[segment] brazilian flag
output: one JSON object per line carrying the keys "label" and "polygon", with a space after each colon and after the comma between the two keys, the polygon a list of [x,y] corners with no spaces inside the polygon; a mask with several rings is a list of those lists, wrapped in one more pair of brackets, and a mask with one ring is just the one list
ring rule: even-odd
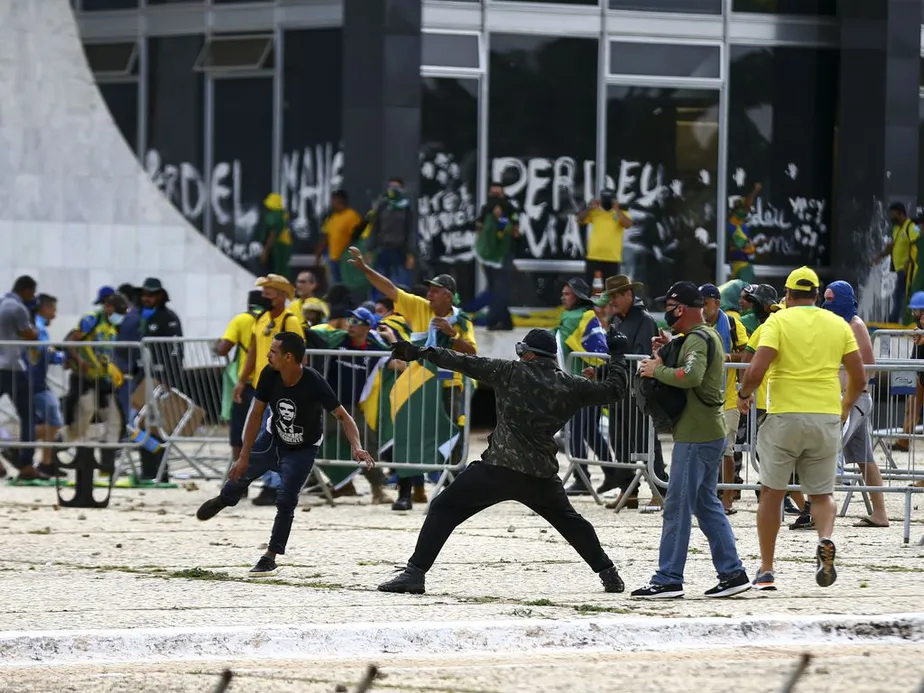
{"label": "brazilian flag", "polygon": [[[392,461],[396,463],[411,463],[431,465],[443,465],[449,460],[452,451],[460,436],[460,430],[446,411],[442,399],[443,381],[452,377],[451,373],[440,371],[434,364],[413,362],[399,376],[391,389],[389,400],[393,430]],[[421,472],[410,469],[398,469],[399,477],[413,476]]]}

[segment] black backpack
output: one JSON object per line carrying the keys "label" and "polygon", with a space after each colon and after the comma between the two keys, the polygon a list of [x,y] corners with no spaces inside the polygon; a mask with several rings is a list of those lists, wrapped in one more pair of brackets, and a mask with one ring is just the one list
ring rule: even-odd
{"label": "black backpack", "polygon": [[[662,383],[656,379],[636,376],[633,388],[639,408],[644,415],[651,417],[657,431],[667,433],[673,430],[680,418],[687,403],[687,390]],[[658,352],[664,365],[669,368],[677,368],[681,349],[686,339],[694,335],[706,342],[707,350],[707,370],[715,356],[715,344],[713,338],[695,329],[687,335],[675,338]],[[698,388],[693,388],[693,393],[706,406],[721,406],[724,402],[724,397],[718,402],[708,401],[698,392]]]}

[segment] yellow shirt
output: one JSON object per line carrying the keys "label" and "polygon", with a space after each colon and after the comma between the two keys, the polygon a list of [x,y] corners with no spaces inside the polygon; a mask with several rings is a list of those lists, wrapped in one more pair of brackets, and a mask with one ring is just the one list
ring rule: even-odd
{"label": "yellow shirt", "polygon": [[904,271],[909,262],[917,260],[917,251],[915,242],[920,236],[920,231],[916,225],[908,218],[902,225],[893,225],[892,235],[893,239],[892,260],[894,267],[897,271]]}
{"label": "yellow shirt", "polygon": [[[437,317],[431,308],[428,300],[398,289],[397,299],[395,303],[395,312],[403,316],[410,326],[412,333],[412,338],[417,339],[426,337],[430,327],[430,323],[433,318]],[[467,321],[467,328],[463,330],[458,324],[454,326],[456,337],[468,342],[477,350],[475,335],[472,321]],[[445,386],[461,385],[462,381],[461,375],[456,373],[451,381],[446,381]]]}
{"label": "yellow shirt", "polygon": [[238,359],[238,379],[239,379],[246,363],[247,353],[251,343],[253,332],[253,328],[256,318],[251,312],[238,314],[229,322],[221,339],[230,342],[239,350]]}
{"label": "yellow shirt", "polygon": [[328,238],[328,248],[330,259],[334,261],[339,260],[343,252],[350,244],[354,230],[363,220],[356,211],[351,208],[338,212],[333,212],[323,224],[322,231]]}
{"label": "yellow shirt", "polygon": [[[756,392],[755,401],[758,410],[768,410],[768,390],[767,386],[768,380],[768,376],[766,373]],[[748,352],[756,353],[760,342],[763,325],[759,325],[750,336],[748,343],[746,348]]]}
{"label": "yellow shirt", "polygon": [[768,371],[767,378],[771,398],[769,410],[770,414],[803,413],[841,415],[841,388],[839,370],[844,356],[859,350],[852,330],[848,323],[832,312],[813,306],[798,306],[774,313],[762,327],[759,346],[775,349],[777,354]]}
{"label": "yellow shirt", "polygon": [[[739,380],[739,374],[743,372],[741,369],[728,368],[726,378],[726,391],[725,410],[737,409],[737,384]],[[740,320],[735,319],[734,323],[732,339],[733,351],[737,351],[745,347],[748,343],[748,337],[745,329]]]}
{"label": "yellow shirt", "polygon": [[284,331],[294,332],[304,338],[303,319],[295,315],[287,308],[278,317],[273,318],[269,311],[264,312],[253,324],[252,335],[255,339],[255,365],[252,377],[252,386],[256,388],[262,371],[268,364],[268,355],[274,336],[278,333]]}
{"label": "yellow shirt", "polygon": [[584,223],[591,226],[589,234],[586,259],[608,262],[622,262],[623,252],[623,240],[626,229],[619,219],[619,214],[615,209],[608,211],[598,208],[590,209]]}

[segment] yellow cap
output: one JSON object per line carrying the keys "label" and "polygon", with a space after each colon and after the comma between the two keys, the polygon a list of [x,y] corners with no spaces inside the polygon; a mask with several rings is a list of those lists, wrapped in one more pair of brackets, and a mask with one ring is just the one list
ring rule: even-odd
{"label": "yellow cap", "polygon": [[800,291],[808,291],[820,288],[820,282],[817,273],[808,267],[804,266],[791,272],[788,277],[785,284],[785,289]]}
{"label": "yellow cap", "polygon": [[284,203],[281,195],[277,193],[271,193],[264,199],[264,204],[266,208],[272,211],[282,211],[284,208]]}

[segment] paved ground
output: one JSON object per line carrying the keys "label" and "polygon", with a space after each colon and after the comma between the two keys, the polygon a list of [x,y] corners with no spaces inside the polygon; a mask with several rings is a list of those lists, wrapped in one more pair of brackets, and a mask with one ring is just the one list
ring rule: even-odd
{"label": "paved ground", "polygon": [[[715,580],[704,537],[694,532],[687,570],[688,599],[663,603],[636,603],[621,595],[604,595],[595,575],[545,522],[518,505],[504,504],[472,519],[455,534],[428,578],[427,596],[397,596],[378,593],[374,587],[411,554],[424,508],[403,514],[368,504],[368,496],[340,501],[334,509],[308,498],[297,513],[290,546],[277,578],[255,584],[244,577],[265,546],[274,511],[245,502],[206,524],[192,517],[198,505],[217,490],[216,482],[194,482],[175,490],[117,490],[109,510],[56,509],[53,489],[0,487],[0,519],[7,529],[0,539],[4,560],[0,567],[0,631],[187,626],[212,626],[405,621],[570,618],[585,616],[737,616],[783,614],[883,614],[916,611],[921,603],[924,548],[901,545],[901,495],[887,498],[894,523],[890,529],[856,529],[849,518],[838,525],[839,580],[831,590],[817,588],[813,575],[814,534],[782,530],[779,543],[778,594],[752,594],[730,601],[708,601],[700,596]],[[412,663],[393,679],[418,689],[446,674],[433,690],[496,690],[530,686],[537,690],[553,690],[556,678],[529,657],[508,655],[493,663],[460,660],[445,670],[441,663]],[[656,563],[661,517],[626,510],[617,515],[585,499],[576,502],[595,527],[630,588],[645,584]],[[181,691],[206,690],[219,667],[211,663],[118,668],[67,669],[70,690],[135,690]],[[727,662],[737,662],[742,654],[716,652],[707,657],[682,654],[583,656],[559,662],[562,676],[611,676],[626,656],[639,676],[632,688],[645,691],[645,664],[670,661],[685,670],[700,691],[727,690],[722,680]],[[863,689],[894,665],[922,669],[920,649],[892,648],[867,660],[862,652],[826,653],[830,663],[815,668],[820,690],[825,690],[823,670],[857,669]],[[233,690],[330,690],[331,682],[353,678],[364,663],[352,661],[348,665],[274,664],[269,669],[307,680],[302,689],[281,681],[265,688],[253,679],[266,673],[258,664],[247,664],[250,680]],[[779,678],[792,652],[754,650],[747,655],[749,688],[735,685],[741,691],[770,690],[763,672]],[[753,494],[746,494],[732,523],[746,567],[752,572],[757,560]],[[20,683],[9,690],[43,690],[41,670],[17,669],[12,675]],[[912,538],[924,533],[916,507]],[[863,513],[862,502],[856,501],[850,513]]]}

